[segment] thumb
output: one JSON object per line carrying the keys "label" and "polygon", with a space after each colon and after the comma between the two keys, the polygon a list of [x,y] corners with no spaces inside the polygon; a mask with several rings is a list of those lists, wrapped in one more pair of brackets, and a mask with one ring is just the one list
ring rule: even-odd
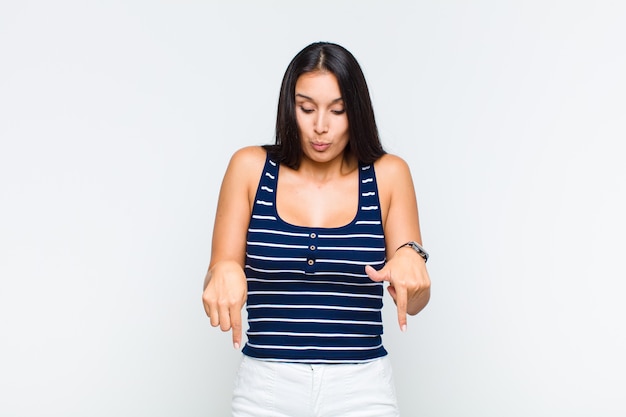
{"label": "thumb", "polygon": [[368,276],[372,281],[379,282],[386,281],[390,281],[390,275],[389,271],[386,266],[377,271],[376,269],[369,265],[365,266],[365,271]]}

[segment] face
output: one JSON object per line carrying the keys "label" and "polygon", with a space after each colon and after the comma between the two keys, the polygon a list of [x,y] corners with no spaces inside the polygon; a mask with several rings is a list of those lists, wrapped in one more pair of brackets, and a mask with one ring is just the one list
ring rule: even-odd
{"label": "face", "polygon": [[328,162],[342,156],[349,140],[348,121],[343,100],[336,77],[330,72],[315,71],[303,74],[297,80],[295,90],[296,117],[300,135],[304,158],[317,162]]}

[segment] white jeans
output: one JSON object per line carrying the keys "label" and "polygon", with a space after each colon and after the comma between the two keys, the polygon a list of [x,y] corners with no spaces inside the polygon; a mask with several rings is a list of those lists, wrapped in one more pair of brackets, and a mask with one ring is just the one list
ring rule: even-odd
{"label": "white jeans", "polygon": [[232,417],[399,417],[390,359],[386,356],[363,364],[337,364],[325,365],[272,362],[255,359],[244,355],[237,373],[232,402]]}

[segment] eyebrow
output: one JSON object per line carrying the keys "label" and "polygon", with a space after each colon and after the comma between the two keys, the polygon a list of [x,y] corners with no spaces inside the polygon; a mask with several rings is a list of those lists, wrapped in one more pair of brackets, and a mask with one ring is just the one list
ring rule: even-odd
{"label": "eyebrow", "polygon": [[[310,97],[300,93],[296,93],[295,96],[298,97],[314,102],[316,101],[314,99]],[[331,105],[332,104],[339,102],[344,100],[343,99],[342,96],[331,101]]]}

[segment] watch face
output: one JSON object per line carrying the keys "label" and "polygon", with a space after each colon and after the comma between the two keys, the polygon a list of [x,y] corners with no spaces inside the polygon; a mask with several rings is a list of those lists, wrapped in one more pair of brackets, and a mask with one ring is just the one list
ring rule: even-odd
{"label": "watch face", "polygon": [[403,247],[408,246],[412,248],[414,250],[426,261],[428,260],[429,256],[428,254],[421,245],[414,241],[410,241],[397,248],[399,249]]}
{"label": "watch face", "polygon": [[411,246],[417,251],[421,253],[425,252],[423,248],[417,243],[415,242],[411,242]]}
{"label": "watch face", "polygon": [[423,257],[425,261],[428,260],[429,255],[428,254],[421,245],[420,246],[417,242],[413,242],[413,241],[409,243],[411,247]]}

